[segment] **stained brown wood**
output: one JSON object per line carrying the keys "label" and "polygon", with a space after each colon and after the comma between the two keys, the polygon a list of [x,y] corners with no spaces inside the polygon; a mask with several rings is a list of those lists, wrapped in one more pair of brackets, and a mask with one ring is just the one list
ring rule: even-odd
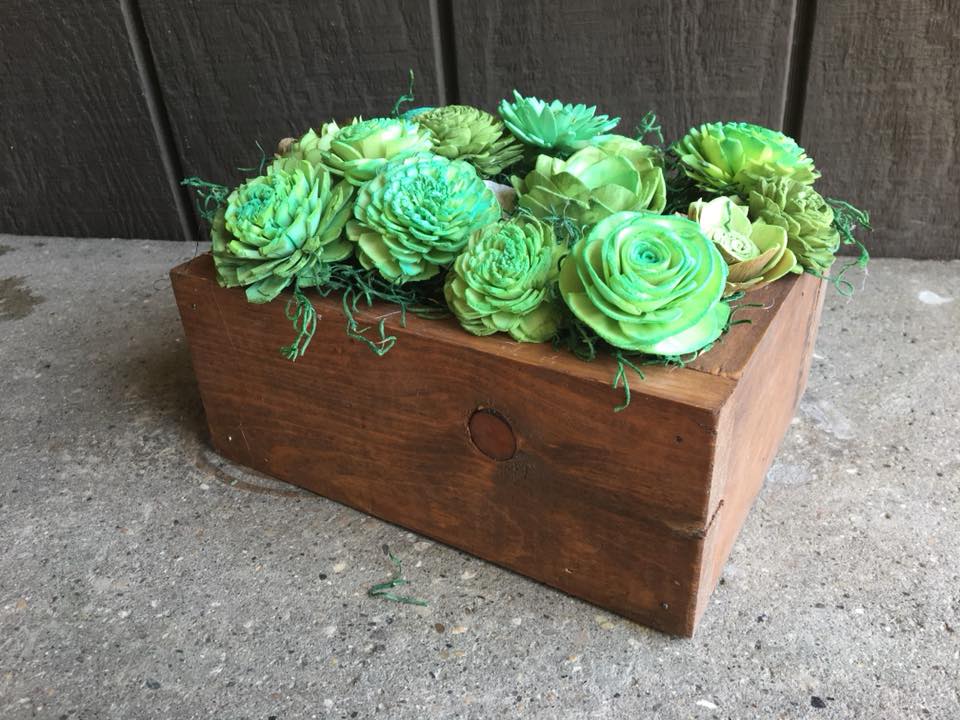
{"label": "stained brown wood", "polygon": [[0,232],[42,235],[179,239],[182,235],[173,194],[164,172],[160,152],[144,99],[119,3],[66,3],[49,0],[4,4],[0,16],[0,139],[4,159],[0,164]]}
{"label": "stained brown wood", "polygon": [[777,128],[782,124],[795,3],[776,0],[679,0],[604,0],[588,3],[572,0],[464,0],[452,3],[460,100],[492,109],[515,88],[526,94],[598,105],[601,112],[624,118],[618,130],[632,136],[634,127],[646,111],[655,109],[671,139],[695,124],[718,120],[746,120]]}
{"label": "stained brown wood", "polygon": [[[819,282],[808,276],[779,283],[769,322],[733,328],[727,341],[748,344],[752,351],[729,355],[721,367],[649,368],[644,381],[633,379],[633,402],[624,413],[612,412],[621,396],[609,386],[615,369],[609,360],[586,363],[546,347],[468,335],[452,320],[409,319],[403,328],[394,307],[376,306],[364,312],[364,323],[383,318],[397,345],[382,359],[345,335],[338,299],[316,300],[320,323],[307,355],[292,364],[276,351],[291,338],[281,301],[259,306],[247,303],[241,291],[218,288],[209,256],[202,256],[172,271],[172,278],[215,448],[230,459],[458,547],[651,626],[676,634],[692,634],[698,614],[787,425],[802,385],[818,315]],[[478,408],[495,411],[509,427],[516,451],[485,453],[471,435],[471,419]],[[752,435],[740,453],[732,442],[744,430]]]}
{"label": "stained brown wood", "polygon": [[960,258],[960,164],[956,160],[960,155],[960,36],[957,32],[958,4],[939,0],[859,2],[852,0],[834,0],[818,3],[801,140],[825,175],[820,182],[824,194],[838,196],[870,210],[876,231],[868,237],[874,255],[938,258]]}
{"label": "stained brown wood", "polygon": [[299,134],[330,119],[388,114],[397,98],[407,90],[409,68],[415,70],[417,104],[436,104],[439,99],[433,25],[429,0],[373,0],[360,3],[347,0],[237,3],[233,0],[141,0],[141,10],[184,173],[232,185],[256,169],[261,157],[257,142],[269,155],[280,138]]}

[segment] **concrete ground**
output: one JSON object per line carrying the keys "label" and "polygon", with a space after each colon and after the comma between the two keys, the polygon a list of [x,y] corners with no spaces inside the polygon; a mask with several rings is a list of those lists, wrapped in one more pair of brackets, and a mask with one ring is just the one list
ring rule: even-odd
{"label": "concrete ground", "polygon": [[[0,718],[118,719],[479,718],[960,718],[960,264],[877,259],[864,289],[850,302],[830,290],[807,395],[695,639],[686,641],[658,634],[496,567],[317,497],[222,464],[203,444],[203,416],[166,271],[197,250],[188,243],[0,237]],[[409,592],[430,601],[426,609],[369,598],[365,590],[390,574],[380,550],[385,542],[404,560]]]}

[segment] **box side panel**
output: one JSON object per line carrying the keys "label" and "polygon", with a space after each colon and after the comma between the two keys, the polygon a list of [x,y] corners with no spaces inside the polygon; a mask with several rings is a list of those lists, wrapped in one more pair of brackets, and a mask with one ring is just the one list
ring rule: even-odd
{"label": "box side panel", "polygon": [[[716,435],[715,414],[637,392],[628,411],[615,414],[607,387],[556,371],[441,343],[413,332],[398,330],[398,344],[382,359],[345,337],[340,313],[324,314],[307,355],[291,364],[276,353],[291,333],[280,303],[253,307],[239,292],[223,290],[202,277],[173,277],[214,445],[228,458],[455,546],[654,627],[682,635],[691,631]],[[495,408],[512,427],[518,448],[511,459],[499,462],[484,455],[471,441],[467,420],[478,407]]]}
{"label": "box side panel", "polygon": [[718,509],[707,531],[696,618],[701,615],[718,580],[735,541],[787,430],[806,385],[827,284],[806,273],[797,280],[798,284],[774,319],[761,344],[748,363],[727,406],[721,410],[712,505]]}

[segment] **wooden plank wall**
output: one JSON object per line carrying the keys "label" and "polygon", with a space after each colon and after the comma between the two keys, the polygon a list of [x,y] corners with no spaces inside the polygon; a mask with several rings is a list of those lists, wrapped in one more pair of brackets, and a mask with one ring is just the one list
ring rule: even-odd
{"label": "wooden plank wall", "polygon": [[418,98],[428,103],[438,103],[436,41],[430,3],[423,0],[344,0],[269,2],[226,0],[141,0],[140,6],[160,86],[184,173],[232,185],[246,174],[237,167],[257,166],[261,156],[257,141],[271,155],[279,138],[301,133],[330,119],[387,114],[408,85],[408,68],[415,71]]}
{"label": "wooden plank wall", "polygon": [[623,119],[618,130],[628,135],[647,110],[656,110],[669,137],[676,137],[692,125],[717,119],[746,120],[778,128],[782,125],[793,30],[794,6],[792,0],[597,0],[587,3],[576,0],[471,0],[452,3],[460,100],[491,110],[516,87],[522,93],[598,105],[600,111]]}
{"label": "wooden plank wall", "polygon": [[801,134],[803,142],[824,172],[824,193],[840,195],[872,210],[876,231],[868,237],[873,254],[919,258],[960,258],[960,18],[959,0],[875,0],[833,0],[818,2]]}
{"label": "wooden plank wall", "polygon": [[179,238],[182,234],[174,195],[166,175],[119,3],[66,3],[55,0],[32,0],[28,2],[0,2],[0,171],[0,233],[108,237]]}
{"label": "wooden plank wall", "polygon": [[469,102],[491,109],[511,90],[598,104],[602,111],[623,117],[621,130],[629,133],[648,109],[657,111],[670,138],[693,124],[716,119],[743,119],[785,129],[798,137],[825,171],[824,192],[852,200],[873,211],[876,232],[868,239],[874,254],[928,258],[960,257],[960,93],[959,0],[879,0],[874,4],[848,0],[499,0],[286,0],[272,4],[250,0],[123,0],[77,5],[46,0],[23,3],[0,0],[0,140],[9,160],[0,164],[0,232],[162,238],[189,236],[200,226],[175,178],[188,174],[232,184],[261,159],[257,140],[268,154],[277,139],[333,117],[385,114],[405,87],[407,68],[416,70],[418,103]]}

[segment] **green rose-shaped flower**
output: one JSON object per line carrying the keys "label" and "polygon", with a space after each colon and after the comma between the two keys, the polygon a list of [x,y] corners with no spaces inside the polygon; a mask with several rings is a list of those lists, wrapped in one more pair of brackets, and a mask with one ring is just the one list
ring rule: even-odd
{"label": "green rose-shaped flower", "polygon": [[322,125],[319,133],[312,128],[298,139],[288,138],[282,140],[278,146],[278,157],[288,161],[297,162],[304,159],[314,165],[322,164],[324,153],[330,149],[333,138],[340,129],[336,122],[332,121]]}
{"label": "green rose-shaped flower", "polygon": [[689,206],[688,217],[699,224],[704,234],[713,241],[728,265],[728,275],[725,294],[758,289],[791,272],[801,270],[792,251],[787,248],[787,234],[783,227],[768,224],[760,220],[751,223],[748,216],[748,209],[728,197],[718,197],[708,202],[696,201]]}
{"label": "green rose-shaped flower", "polygon": [[785,176],[801,184],[811,184],[821,175],[816,170],[813,162],[795,141],[780,132],[748,123],[729,122],[705,124],[691,130],[674,146],[684,173],[703,189],[726,193],[735,188],[748,190],[760,180]]}
{"label": "green rose-shaped flower", "polygon": [[522,216],[512,220],[490,224],[471,235],[467,245],[446,277],[444,290],[447,303],[464,328],[475,335],[487,335],[497,332],[507,332],[516,340],[526,342],[544,342],[556,333],[561,316],[560,308],[550,293],[558,272],[558,262],[564,250],[556,240],[551,227],[532,218]]}
{"label": "green rose-shaped flower", "polygon": [[481,175],[489,177],[499,174],[504,168],[517,162],[523,155],[523,147],[514,137],[507,133],[503,122],[491,114],[470,106],[460,105],[450,105],[421,112],[414,117],[415,122],[431,132],[434,152],[447,158],[467,161],[474,166]]}
{"label": "green rose-shaped flower", "polygon": [[343,176],[352,184],[358,186],[372,179],[376,173],[388,160],[431,149],[430,132],[411,121],[399,119],[375,118],[349,125],[339,130],[332,138],[329,149],[322,154],[324,164],[333,172]]}
{"label": "green rose-shaped flower", "polygon": [[787,244],[799,263],[805,268],[819,274],[825,273],[833,263],[840,243],[840,236],[834,224],[834,211],[823,197],[809,186],[781,178],[758,183],[749,196],[750,215],[769,224],[783,228],[787,234]]}
{"label": "green rose-shaped flower", "polygon": [[514,103],[505,99],[500,102],[499,111],[506,125],[518,139],[529,145],[556,151],[563,154],[568,154],[587,146],[591,139],[614,128],[619,123],[619,118],[610,119],[607,115],[596,115],[596,106],[563,104],[558,99],[548,103],[535,97],[524,98],[514,89]]}
{"label": "green rose-shaped flower", "polygon": [[289,284],[295,275],[311,276],[317,263],[344,259],[351,254],[353,247],[342,235],[343,228],[350,215],[353,188],[343,180],[333,185],[330,172],[300,160],[294,167],[270,166],[266,175],[248,180],[230,194],[225,208],[216,215],[211,231],[212,250],[220,284],[226,287],[246,286],[247,299],[258,304],[272,300]]}
{"label": "green rose-shaped flower", "polygon": [[385,278],[395,282],[423,280],[438,274],[440,266],[450,264],[466,243],[470,233],[500,218],[500,208],[493,192],[486,187],[473,168],[465,162],[449,160],[431,153],[422,153],[389,162],[375,178],[361,188],[354,209],[355,219],[347,223],[347,235],[358,247],[358,256],[364,268],[376,267]]}
{"label": "green rose-shaped flower", "polygon": [[579,229],[590,226],[616,212],[647,210],[658,213],[663,210],[666,200],[666,189],[662,170],[651,159],[637,156],[631,157],[610,154],[599,147],[588,147],[575,153],[566,160],[540,155],[533,170],[523,179],[514,176],[511,181],[518,194],[520,206],[539,218],[554,222],[558,219],[571,223]]}
{"label": "green rose-shaped flower", "polygon": [[657,355],[675,356],[697,351],[717,339],[726,325],[730,312],[729,306],[721,301],[727,276],[727,267],[717,249],[694,222],[679,216],[665,216],[634,212],[620,212],[599,222],[586,237],[576,243],[561,267],[559,285],[562,297],[574,314],[606,341],[617,348]]}

